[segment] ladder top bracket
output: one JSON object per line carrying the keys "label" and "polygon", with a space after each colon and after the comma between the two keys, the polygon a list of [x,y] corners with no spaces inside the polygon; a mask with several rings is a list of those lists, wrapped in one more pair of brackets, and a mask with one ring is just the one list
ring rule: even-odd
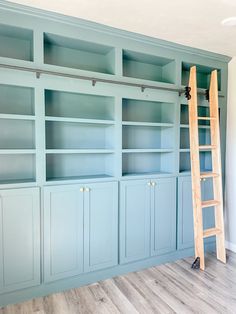
{"label": "ladder top bracket", "polygon": [[190,90],[191,92],[191,87],[187,86],[185,88],[185,93],[184,91],[185,96],[187,99],[188,100],[192,99],[191,98]]}

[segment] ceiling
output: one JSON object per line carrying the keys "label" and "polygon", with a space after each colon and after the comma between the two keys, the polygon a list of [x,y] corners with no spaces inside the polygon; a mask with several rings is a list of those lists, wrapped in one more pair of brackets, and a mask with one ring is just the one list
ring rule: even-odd
{"label": "ceiling", "polygon": [[89,20],[122,29],[162,39],[231,56],[236,56],[236,26],[232,27],[223,27],[220,22],[227,17],[236,16],[236,0],[147,0],[143,1],[137,0],[36,0],[14,0],[13,2],[43,9]]}

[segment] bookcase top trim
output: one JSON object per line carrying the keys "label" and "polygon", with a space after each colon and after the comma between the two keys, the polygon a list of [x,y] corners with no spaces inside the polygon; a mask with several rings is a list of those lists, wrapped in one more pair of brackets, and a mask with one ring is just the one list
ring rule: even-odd
{"label": "bookcase top trim", "polygon": [[124,30],[118,29],[113,27],[90,21],[74,17],[67,16],[62,14],[51,12],[40,9],[18,4],[8,2],[0,0],[0,10],[10,11],[17,14],[23,14],[49,20],[56,22],[68,24],[73,26],[96,31],[96,32],[105,33],[109,35],[121,37],[128,39],[135,40],[143,43],[161,47],[174,50],[180,52],[189,53],[191,54],[209,58],[222,62],[228,63],[232,58],[228,56],[216,53],[203,50],[198,48],[194,48],[164,40],[155,38],[140,34]]}

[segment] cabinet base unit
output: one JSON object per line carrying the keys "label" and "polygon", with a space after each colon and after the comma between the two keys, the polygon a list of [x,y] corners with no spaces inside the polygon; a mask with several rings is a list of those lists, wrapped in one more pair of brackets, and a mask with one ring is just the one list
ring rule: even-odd
{"label": "cabinet base unit", "polygon": [[[116,276],[128,273],[155,266],[180,259],[195,255],[194,254],[194,249],[190,248],[172,252],[158,256],[154,256],[149,258],[131,262],[130,263],[120,264],[116,266],[99,270],[81,274],[77,276],[68,277],[64,279],[43,283],[40,285],[29,288],[23,289],[16,291],[10,293],[0,294],[0,305],[3,306],[10,304],[17,303],[34,298],[39,297],[58,292],[80,287],[86,285],[91,284],[95,282],[103,280]],[[214,243],[210,243],[205,246],[208,251],[214,251],[215,249]]]}

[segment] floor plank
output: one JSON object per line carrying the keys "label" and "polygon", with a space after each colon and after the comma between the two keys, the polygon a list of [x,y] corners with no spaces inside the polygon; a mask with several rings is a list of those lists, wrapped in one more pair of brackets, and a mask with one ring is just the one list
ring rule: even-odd
{"label": "floor plank", "polygon": [[236,313],[236,254],[227,250],[227,264],[225,265],[217,261],[214,254],[207,254],[206,259],[206,270],[203,272],[199,270],[191,270],[192,257],[143,270],[95,283],[91,285],[27,301],[20,304],[10,305],[4,308],[0,309],[0,314],[117,314],[121,313],[128,314],[168,314],[179,313],[183,314],[194,313],[205,313],[209,314],[220,313],[227,313],[231,314]]}

